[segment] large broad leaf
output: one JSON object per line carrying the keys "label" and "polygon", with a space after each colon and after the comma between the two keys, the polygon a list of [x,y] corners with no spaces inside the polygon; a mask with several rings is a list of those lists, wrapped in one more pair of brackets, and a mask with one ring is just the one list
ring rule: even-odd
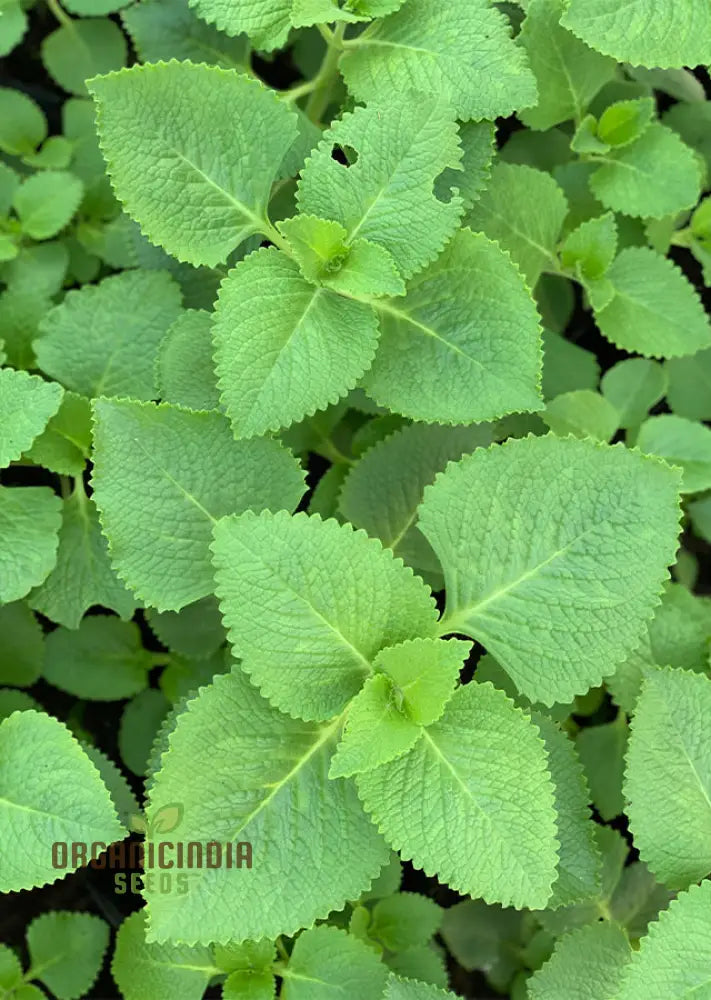
{"label": "large broad leaf", "polygon": [[527,982],[529,1000],[599,1000],[603,997],[616,997],[625,967],[631,958],[632,953],[625,930],[616,923],[601,922],[574,930],[557,941],[552,956]]}
{"label": "large broad leaf", "polygon": [[494,419],[514,411],[534,411],[541,408],[540,387],[542,355],[539,319],[536,307],[516,267],[502,250],[485,236],[463,228],[434,263],[410,282],[405,298],[377,304],[381,317],[381,341],[376,358],[361,383],[376,402],[416,420],[449,424],[461,424]]}
{"label": "large broad leaf", "polygon": [[[463,211],[462,199],[450,190],[457,185],[462,154],[452,109],[430,100],[415,101],[393,95],[385,103],[359,107],[335,123],[325,134],[323,140],[310,156],[300,178],[297,197],[300,211],[340,222],[346,229],[348,243],[357,237],[367,239],[383,247],[390,253],[403,277],[408,278],[436,257],[455,230]],[[345,147],[357,155],[357,160],[348,167],[331,157],[334,147]],[[449,191],[442,191],[439,199],[433,192],[434,181],[448,168]]]}
{"label": "large broad leaf", "polygon": [[711,882],[706,880],[678,897],[651,927],[626,969],[620,989],[615,995],[616,1000],[705,1000],[711,988],[711,939],[708,932],[708,916],[711,905]]}
{"label": "large broad leaf", "polygon": [[265,214],[272,183],[282,161],[297,135],[297,118],[277,96],[252,78],[216,67],[173,62],[138,66],[91,80],[91,91],[99,105],[97,128],[116,194],[150,240],[159,244],[180,260],[213,266],[226,260],[231,251],[250,235],[265,231]]}
{"label": "large broad leaf", "polygon": [[35,586],[43,582],[54,566],[57,558],[58,534],[61,521],[61,500],[47,487],[32,487],[18,488],[0,487],[0,602],[8,603],[22,598]]}
{"label": "large broad leaf", "polygon": [[40,915],[27,927],[27,942],[31,968],[36,971],[33,977],[43,982],[59,1000],[72,1000],[89,992],[98,977],[109,942],[109,927],[105,921],[91,913],[50,911]]}
{"label": "large broad leaf", "polygon": [[322,521],[319,516],[261,513],[226,519],[215,525],[213,549],[216,569],[216,590],[235,655],[266,697],[282,710],[309,719],[327,719],[342,711],[370,674],[374,657],[383,648],[415,636],[433,636],[436,630],[436,612],[430,593],[421,580],[375,540],[333,520]]}
{"label": "large broad leaf", "polygon": [[[30,888],[52,882],[78,867],[78,862],[72,860],[72,843],[109,845],[124,838],[126,832],[118,821],[114,806],[97,770],[65,726],[52,717],[33,709],[13,714],[0,724],[0,833],[5,847],[0,858],[0,891],[7,892]],[[53,867],[53,844],[67,845],[66,867]],[[61,849],[57,855],[57,864],[65,864]]]}
{"label": "large broad leaf", "polygon": [[177,610],[213,591],[213,574],[208,551],[213,523],[226,514],[251,509],[294,509],[303,493],[303,473],[292,455],[275,440],[234,441],[226,418],[216,412],[192,412],[171,405],[100,399],[95,402],[94,496],[109,543],[112,562],[121,579],[146,603],[160,610]]}
{"label": "large broad leaf", "polygon": [[644,682],[631,728],[624,788],[631,828],[640,855],[658,879],[673,888],[684,888],[708,874],[711,869],[711,753],[707,737],[707,720],[711,707],[711,680],[701,674],[670,668],[653,672]]}
{"label": "large broad leaf", "polygon": [[[147,893],[151,940],[179,939],[203,943],[290,935],[362,894],[389,857],[382,837],[364,814],[351,781],[327,779],[328,765],[340,727],[340,718],[324,725],[296,721],[271,707],[240,671],[218,677],[180,715],[152,787],[147,814],[149,821],[161,808],[177,801],[185,804],[184,818],[176,831],[154,840],[217,842],[223,845],[252,844],[252,866],[193,869],[188,874],[190,889],[186,895],[160,893],[157,883]],[[295,872],[309,873],[307,878],[295,878]]]}
{"label": "large broad leaf", "polygon": [[409,752],[377,768],[357,776],[359,796],[392,847],[413,864],[463,893],[517,907],[545,908],[556,875],[557,849],[554,797],[545,749],[537,728],[505,695],[488,684],[471,684],[458,688],[438,722],[423,730],[420,739]]}
{"label": "large broad leaf", "polygon": [[675,0],[674,4],[665,0],[634,0],[621,4],[616,0],[570,0],[561,22],[592,47],[620,61],[650,67],[669,67],[694,66],[711,62],[711,9],[705,0]]}
{"label": "large broad leaf", "polygon": [[230,37],[204,21],[192,10],[186,0],[148,0],[140,4],[133,4],[121,13],[121,20],[141,61],[148,62],[175,59],[204,62],[224,68],[245,71],[249,56],[248,42],[244,36]]}
{"label": "large broad leaf", "polygon": [[222,402],[238,437],[249,437],[275,431],[337,401],[350,390],[371,364],[379,337],[376,314],[368,304],[345,298],[322,286],[314,286],[302,276],[296,263],[274,247],[257,251],[236,265],[221,285],[214,322],[215,360]]}
{"label": "large broad leaf", "polygon": [[281,993],[283,1000],[330,1000],[339,994],[350,997],[364,997],[381,998],[388,975],[387,966],[379,959],[378,952],[356,937],[342,930],[324,925],[306,931],[299,936],[292,952]]}
{"label": "large broad leaf", "polygon": [[412,90],[434,95],[452,105],[461,119],[492,119],[535,104],[536,83],[522,53],[511,40],[509,26],[503,14],[483,0],[450,0],[445,6],[437,0],[409,0],[402,8],[346,43],[340,67],[350,91],[358,101],[389,101],[392,94]]}
{"label": "large broad leaf", "polygon": [[46,382],[39,377],[9,368],[0,370],[0,469],[18,460],[44,430],[49,420],[57,411],[62,401],[63,391],[60,385]]}
{"label": "large broad leaf", "polygon": [[427,490],[420,511],[420,527],[441,559],[447,587],[447,611],[441,625],[443,632],[459,632],[475,638],[494,655],[526,696],[543,704],[564,703],[598,683],[637,645],[658,601],[669,564],[674,561],[679,528],[678,473],[662,463],[618,447],[549,435],[521,439],[479,450],[452,466]]}
{"label": "large broad leaf", "polygon": [[266,3],[262,0],[241,0],[238,5],[229,0],[189,0],[190,6],[195,9],[200,18],[232,36],[242,33],[247,34],[256,48],[268,51],[282,46],[286,40],[291,24],[291,16],[293,0],[270,0]]}

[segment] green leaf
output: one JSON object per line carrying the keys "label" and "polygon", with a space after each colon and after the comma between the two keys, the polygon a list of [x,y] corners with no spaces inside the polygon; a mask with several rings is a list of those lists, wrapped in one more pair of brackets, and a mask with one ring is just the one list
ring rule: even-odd
{"label": "green leaf", "polygon": [[707,930],[708,914],[711,901],[711,882],[705,880],[698,886],[692,886],[689,891],[681,894],[650,928],[648,935],[642,940],[639,951],[633,953],[617,995],[617,1000],[648,1000],[654,996],[683,1000],[696,996],[703,998],[711,978],[711,947]]}
{"label": "green leaf", "polygon": [[448,949],[457,961],[465,970],[486,969],[487,977],[491,983],[501,990],[506,990],[520,964],[518,956],[522,941],[522,914],[510,908],[504,909],[497,905],[488,905],[481,900],[468,899],[444,910],[441,935]]}
{"label": "green leaf", "polygon": [[[131,270],[106,278],[98,284],[71,291],[45,316],[40,325],[40,338],[34,343],[38,364],[45,372],[77,392],[87,396],[130,396],[135,399],[149,400],[155,397],[155,363],[159,345],[169,327],[181,312],[180,287],[166,271]],[[126,302],[132,303],[130,310],[126,310]]]}
{"label": "green leaf", "polygon": [[42,432],[50,419],[59,409],[63,395],[61,386],[47,382],[36,376],[4,367],[0,372],[0,468],[4,468],[20,458]]}
{"label": "green leaf", "polygon": [[199,17],[232,37],[242,33],[248,35],[254,47],[259,50],[269,51],[284,46],[291,24],[292,0],[271,0],[266,4],[257,0],[245,0],[238,5],[233,4],[230,0],[189,0],[190,6],[195,9]]}
{"label": "green leaf", "polygon": [[100,399],[95,402],[94,494],[116,573],[139,598],[160,611],[177,610],[213,591],[213,574],[208,549],[213,523],[225,514],[251,509],[294,509],[303,493],[303,473],[292,455],[274,440],[234,441],[227,420],[220,414],[191,412],[171,405]]}
{"label": "green leaf", "polygon": [[[176,936],[198,942],[224,942],[292,934],[362,893],[388,859],[387,849],[360,807],[352,782],[327,779],[328,765],[340,724],[340,718],[324,726],[297,721],[279,713],[263,699],[240,670],[219,677],[181,712],[151,791],[148,818],[168,802],[183,801],[190,804],[180,828],[181,841],[253,844],[253,867],[200,869],[191,874],[188,895],[148,893],[152,935],[158,940]],[[294,879],[295,871],[309,871],[308,880]]]}
{"label": "green leaf", "polygon": [[[44,140],[47,134],[47,123],[44,115],[38,104],[22,91],[7,87],[0,87],[0,150],[12,156],[20,156],[33,152]],[[3,32],[6,30],[3,22]]]}
{"label": "green leaf", "polygon": [[663,414],[651,417],[642,424],[637,439],[636,445],[642,452],[659,456],[671,465],[679,467],[682,472],[682,481],[681,492],[686,493],[700,492],[711,488],[711,430],[700,423],[670,414]]}
{"label": "green leaf", "polygon": [[431,985],[407,978],[402,978],[391,973],[388,980],[383,1000],[454,1000],[454,994],[437,988]]}
{"label": "green leaf", "polygon": [[[392,303],[377,304],[382,318],[381,342],[374,363],[361,382],[369,395],[379,404],[419,421],[459,424],[494,419],[512,411],[533,411],[541,408],[540,394],[541,342],[537,310],[517,268],[499,247],[481,234],[464,229],[457,233],[438,260],[410,282],[405,298]],[[478,273],[481,279],[473,284],[471,273]]]}
{"label": "green leaf", "polygon": [[128,57],[128,50],[125,38],[118,25],[108,19],[89,18],[73,21],[67,25],[63,25],[44,38],[41,48],[42,61],[49,74],[60,87],[72,94],[85,98],[88,93],[85,81],[99,74],[104,74],[118,70],[125,65]]}
{"label": "green leaf", "polygon": [[692,354],[711,345],[711,326],[696,291],[676,265],[648,248],[628,247],[619,254],[608,274],[616,293],[608,305],[595,313],[596,322],[604,336],[619,348],[651,357],[671,358]]}
{"label": "green leaf", "polygon": [[700,195],[701,179],[697,158],[692,150],[681,141],[676,133],[660,124],[652,123],[635,142],[608,153],[607,160],[591,177],[590,186],[594,195],[606,208],[632,216],[657,219],[676,214],[695,205]]}
{"label": "green leaf", "polygon": [[608,213],[603,216],[597,217],[584,222],[567,236],[561,248],[561,265],[583,279],[600,279],[607,273],[616,255],[617,247],[617,229],[614,214]]}
{"label": "green leaf", "polygon": [[155,944],[146,942],[146,910],[133,913],[124,920],[117,933],[115,949],[111,967],[112,974],[125,1000],[154,1000],[158,996],[169,997],[173,1000],[201,1000],[212,976],[220,972],[213,961],[209,947],[186,944]]}
{"label": "green leaf", "polygon": [[665,362],[664,366],[669,383],[667,393],[667,401],[673,413],[679,416],[694,420],[711,420],[711,350],[703,350],[689,357],[675,358]]}
{"label": "green leaf", "polygon": [[531,1000],[596,1000],[602,997],[618,996],[618,992],[625,968],[630,960],[632,952],[624,929],[616,923],[602,922],[574,930],[558,940],[551,958],[528,981],[528,994]]}
{"label": "green leaf", "polygon": [[359,102],[390,102],[393,95],[413,90],[433,95],[454,108],[458,118],[465,120],[507,116],[517,109],[531,106],[536,101],[536,83],[522,52],[510,39],[510,29],[504,15],[483,0],[452,0],[445,6],[434,0],[409,0],[403,7],[360,35],[346,41],[340,67],[349,90]]}
{"label": "green leaf", "polygon": [[570,434],[582,438],[587,437],[606,442],[614,436],[619,427],[619,414],[610,401],[598,393],[590,390],[583,389],[566,393],[552,399],[540,416],[553,433],[562,437]]}
{"label": "green leaf", "polygon": [[27,942],[31,964],[29,978],[38,978],[60,1000],[76,1000],[90,991],[99,974],[109,942],[109,928],[104,920],[90,913],[53,911],[44,913],[31,922],[27,930]]}
{"label": "green leaf", "polygon": [[131,618],[137,602],[117,577],[109,561],[107,541],[101,532],[98,514],[93,499],[86,497],[80,487],[64,500],[62,522],[60,530],[56,564],[49,575],[39,587],[32,591],[28,599],[32,607],[53,621],[70,629],[77,629],[84,614],[90,607],[97,605],[114,610],[124,619]]}
{"label": "green leaf", "polygon": [[139,693],[126,705],[121,720],[118,737],[119,750],[123,761],[127,768],[139,777],[146,778],[150,755],[160,728],[170,709],[170,704],[164,695],[154,688],[147,688]]}
{"label": "green leaf", "polygon": [[596,893],[601,877],[601,858],[596,846],[594,834],[595,829],[588,804],[589,793],[582,766],[576,754],[574,744],[552,719],[540,713],[533,713],[532,718],[545,743],[549,767],[555,790],[555,803],[557,815],[557,834],[559,845],[558,876],[553,885],[552,894],[546,906],[551,909],[579,902]]}
{"label": "green leaf", "polygon": [[326,288],[313,286],[302,277],[296,264],[279,250],[271,248],[256,251],[231,270],[221,287],[214,326],[215,360],[221,397],[236,436],[249,437],[275,431],[336,402],[351,389],[372,361],[378,338],[377,316],[367,304],[346,299]]}
{"label": "green leaf", "polygon": [[638,139],[647,129],[655,117],[656,107],[654,97],[645,97],[634,100],[625,100],[614,103],[607,107],[600,117],[597,129],[597,133],[601,141],[609,147],[620,147],[628,145]]}
{"label": "green leaf", "polygon": [[[432,636],[436,628],[436,612],[428,588],[389,551],[349,526],[303,514],[292,517],[283,511],[275,515],[265,511],[222,520],[215,526],[213,547],[217,595],[234,653],[267,699],[283,711],[308,719],[328,719],[344,709],[372,671],[373,659],[380,650],[414,636]],[[350,571],[344,580],[339,568],[347,565]],[[290,652],[285,662],[284,649]]]}
{"label": "green leaf", "polygon": [[[420,527],[441,559],[447,585],[447,611],[440,630],[466,634],[480,642],[497,658],[523,694],[546,705],[567,701],[595,686],[633,649],[659,601],[662,584],[676,552],[678,532],[678,474],[659,462],[617,447],[551,436],[515,440],[477,452],[450,466],[426,492],[420,511]],[[544,618],[540,614],[541,601],[547,606]]]}
{"label": "green leaf", "polygon": [[543,334],[544,359],[543,370],[543,396],[548,400],[567,392],[582,389],[594,390],[597,386],[600,372],[599,365],[593,353],[549,330],[544,329]]}
{"label": "green leaf", "polygon": [[14,602],[0,605],[0,634],[2,638],[2,646],[0,650],[0,684],[22,687],[30,687],[38,678],[41,672],[44,650],[44,638],[42,629],[32,612],[25,603]]}
{"label": "green leaf", "polygon": [[[300,212],[338,221],[346,230],[349,245],[357,237],[373,242],[388,251],[401,275],[407,279],[434,259],[454,233],[463,212],[463,200],[450,189],[456,185],[462,156],[453,110],[430,99],[410,100],[389,94],[386,102],[382,99],[365,108],[359,107],[335,123],[325,134],[322,141],[311,154],[299,180],[297,199]],[[355,151],[357,161],[346,167],[331,156],[335,146]],[[437,197],[432,189],[435,181],[446,169],[451,187]],[[410,0],[403,14],[412,7]]]}
{"label": "green leaf", "polygon": [[12,995],[13,988],[21,986],[23,979],[23,973],[22,966],[14,951],[6,945],[2,944],[0,947],[0,986]]}
{"label": "green leaf", "polygon": [[711,680],[704,675],[665,667],[646,677],[631,726],[624,789],[632,833],[641,857],[660,881],[675,889],[684,888],[705,876],[711,869],[711,802],[711,757],[705,735],[707,714],[711,705]]}
{"label": "green leaf", "polygon": [[440,201],[447,201],[451,196],[451,189],[456,187],[466,209],[471,208],[488,184],[491,174],[492,163],[495,153],[495,127],[493,122],[459,122],[459,134],[462,151],[461,169],[449,168],[443,171],[435,181],[434,191]]}
{"label": "green leaf", "polygon": [[373,949],[347,933],[334,927],[320,926],[304,932],[298,937],[286,970],[281,995],[285,1000],[331,1000],[334,995],[341,993],[350,997],[381,997],[387,978],[387,969]]}
{"label": "green leaf", "polygon": [[239,971],[230,974],[223,985],[222,994],[222,1000],[274,1000],[276,988],[276,981],[272,972],[268,970],[259,972]]}
{"label": "green leaf", "polygon": [[524,124],[533,129],[546,130],[559,123],[569,120],[580,121],[591,102],[605,83],[616,74],[615,61],[594,51],[559,24],[565,4],[562,0],[532,0],[527,6],[527,14],[517,40],[526,53],[538,85],[538,101],[534,107],[524,111],[519,115]]}
{"label": "green leaf", "polygon": [[78,477],[82,475],[89,455],[91,444],[91,410],[89,398],[68,391],[64,393],[58,412],[49,421],[46,428],[36,439],[24,457],[60,475]]}
{"label": "green leaf", "polygon": [[159,346],[156,364],[156,383],[161,398],[165,401],[196,410],[218,409],[219,405],[219,396],[213,362],[212,327],[213,315],[203,310],[186,310],[174,321]]}
{"label": "green leaf", "polygon": [[61,500],[47,487],[32,487],[16,488],[0,487],[0,602],[9,603],[25,596],[32,588],[43,582],[54,566],[57,558],[58,534],[61,518]]}
{"label": "green leaf", "polygon": [[121,823],[129,828],[134,817],[140,813],[140,808],[137,800],[126,778],[114,761],[93,745],[81,742],[82,748],[97,769],[110,794]]}
{"label": "green leaf", "polygon": [[558,271],[558,264],[555,251],[568,210],[567,202],[562,190],[550,175],[527,166],[498,161],[494,167],[489,185],[466,218],[467,223],[473,230],[482,230],[490,239],[498,241],[511,255],[523,272],[530,287],[534,287],[544,269]]}
{"label": "green leaf", "polygon": [[[4,851],[0,865],[0,889],[4,892],[16,891],[53,882],[75,868],[71,863],[71,848],[68,869],[55,869],[52,864],[52,844],[56,842],[111,843],[124,837],[126,832],[119,823],[108,792],[101,780],[98,772],[65,726],[52,717],[29,709],[15,714],[0,723],[0,832],[5,842],[23,846],[21,850]],[[32,746],[31,761],[26,751]]]}
{"label": "green leaf", "polygon": [[[391,762],[356,777],[360,798],[391,845],[402,857],[460,892],[518,906],[545,906],[551,890],[557,859],[553,788],[546,765],[546,755],[536,727],[506,696],[489,685],[471,684],[458,688],[438,722],[426,729],[412,750]],[[446,801],[446,837],[444,833],[445,815],[438,805]]]}
{"label": "green leaf", "polygon": [[29,709],[35,709],[41,712],[43,709],[36,700],[24,692],[10,688],[0,688],[0,721],[19,711],[26,711]]}
{"label": "green leaf", "polygon": [[629,62],[635,66],[668,67],[694,66],[711,61],[711,10],[695,0],[681,0],[673,5],[668,5],[665,0],[632,0],[623,8],[614,0],[571,0],[562,18],[562,24],[594,48],[622,62]]}
{"label": "green leaf", "polygon": [[216,600],[211,595],[187,606],[177,613],[171,611],[160,613],[148,608],[144,615],[150,627],[163,645],[185,657],[194,658],[208,656],[215,652],[224,644],[226,637]]}
{"label": "green leaf", "polygon": [[371,922],[368,929],[369,935],[390,951],[399,952],[418,945],[425,945],[438,931],[442,921],[443,909],[429,897],[412,892],[398,892],[377,902],[373,908]]}
{"label": "green leaf", "polygon": [[697,150],[706,166],[707,176],[711,176],[711,135],[709,131],[709,125],[711,121],[711,102],[676,103],[663,114],[663,123],[677,132],[686,144]]}
{"label": "green leaf", "polygon": [[84,190],[82,182],[71,173],[58,171],[44,171],[33,175],[22,182],[13,199],[13,206],[19,218],[23,233],[37,240],[47,239],[57,234],[68,224],[79,206]]}
{"label": "green leaf", "polygon": [[248,45],[246,37],[231,37],[207,24],[191,10],[187,0],[147,0],[147,2],[135,3],[122,12],[121,20],[141,61],[146,62],[168,61],[172,59],[205,62],[227,69],[245,70],[248,62]]}
{"label": "green leaf", "polygon": [[472,644],[459,640],[442,641],[438,639],[421,638],[409,640],[382,650],[374,661],[375,668],[382,671],[395,683],[397,699],[404,714],[418,725],[427,726],[439,719],[452,695],[465,661],[472,649]]}
{"label": "green leaf", "polygon": [[456,461],[465,453],[492,442],[491,428],[485,425],[450,427],[435,425],[415,424],[406,426],[368,449],[357,463],[349,470],[340,494],[339,508],[341,512],[355,527],[364,528],[371,537],[378,538],[408,565],[437,572],[439,568],[435,554],[417,526],[417,509],[422,500],[425,487],[433,482],[438,472],[444,471],[449,461]]}
{"label": "green leaf", "polygon": [[28,23],[27,15],[19,0],[5,0],[0,9],[0,18],[2,22],[2,28],[0,40],[0,56],[8,55],[20,42],[27,31]]}
{"label": "green leaf", "polygon": [[576,747],[583,766],[593,802],[603,821],[609,822],[622,813],[624,808],[624,801],[622,790],[624,763],[628,740],[628,729],[624,713],[619,713],[617,719],[613,722],[601,725],[585,727],[576,735]]}
{"label": "green leaf", "polygon": [[443,988],[448,985],[449,977],[445,954],[437,944],[427,944],[408,948],[403,951],[386,956],[385,962],[391,970],[402,977],[420,981],[419,985],[426,983]]}
{"label": "green leaf", "polygon": [[393,682],[384,674],[376,674],[367,678],[363,687],[348,706],[345,725],[340,742],[329,769],[329,778],[349,777],[361,772],[371,770],[400,756],[412,747],[420,736],[420,728],[402,711]]}
{"label": "green leaf", "polygon": [[620,428],[632,428],[638,426],[646,417],[649,412],[666,394],[668,381],[665,368],[653,361],[640,358],[631,358],[619,362],[607,371],[601,381],[601,390],[604,396],[617,410]]}
{"label": "green leaf", "polygon": [[69,140],[62,136],[52,136],[47,139],[40,150],[35,153],[28,154],[23,158],[23,162],[37,169],[54,169],[63,170],[69,166],[72,158],[73,146]]}
{"label": "green leaf", "polygon": [[142,647],[140,631],[134,623],[103,615],[94,615],[85,617],[76,629],[71,630],[60,627],[49,634],[46,639],[43,675],[49,683],[79,698],[103,701],[117,700],[131,697],[148,686],[148,670],[152,666],[150,654]]}
{"label": "green leaf", "polygon": [[225,261],[230,253],[249,236],[266,230],[265,214],[271,188],[281,161],[297,135],[297,118],[275,94],[253,79],[230,70],[173,61],[132,68],[91,80],[91,92],[98,104],[97,128],[113,186],[127,213],[140,224],[143,234],[180,260],[212,267]]}

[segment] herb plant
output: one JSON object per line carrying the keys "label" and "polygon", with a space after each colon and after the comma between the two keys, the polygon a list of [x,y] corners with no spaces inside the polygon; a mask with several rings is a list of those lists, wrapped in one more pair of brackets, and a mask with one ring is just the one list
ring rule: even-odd
{"label": "herb plant", "polygon": [[0,45],[9,69],[0,92],[0,824],[0,998],[170,1000],[410,1000],[503,995],[515,1000],[678,1000],[711,995],[711,784],[710,717],[711,327],[701,294],[711,279],[710,7],[701,0],[446,0],[53,0],[0,0]]}

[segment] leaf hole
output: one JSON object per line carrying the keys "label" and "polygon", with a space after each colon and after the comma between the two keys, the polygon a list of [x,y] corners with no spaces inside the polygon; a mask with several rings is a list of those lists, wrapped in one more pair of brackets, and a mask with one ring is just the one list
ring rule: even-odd
{"label": "leaf hole", "polygon": [[346,168],[349,168],[357,163],[359,156],[358,152],[351,146],[334,144],[331,151],[331,158]]}

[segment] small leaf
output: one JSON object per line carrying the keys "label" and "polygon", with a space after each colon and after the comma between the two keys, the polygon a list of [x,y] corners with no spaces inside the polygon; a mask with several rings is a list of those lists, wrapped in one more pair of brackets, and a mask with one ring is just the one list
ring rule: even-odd
{"label": "small leaf", "polygon": [[109,944],[109,928],[105,921],[89,913],[52,911],[41,915],[31,922],[27,930],[27,941],[31,965],[29,978],[37,978],[46,985],[59,1000],[77,1000],[90,990],[99,974],[105,953]]}
{"label": "small leaf", "polygon": [[679,467],[682,471],[682,481],[681,492],[686,493],[693,493],[711,489],[711,430],[700,423],[669,414],[650,417],[641,427],[637,439],[637,447],[643,452],[660,456],[671,465]]}

